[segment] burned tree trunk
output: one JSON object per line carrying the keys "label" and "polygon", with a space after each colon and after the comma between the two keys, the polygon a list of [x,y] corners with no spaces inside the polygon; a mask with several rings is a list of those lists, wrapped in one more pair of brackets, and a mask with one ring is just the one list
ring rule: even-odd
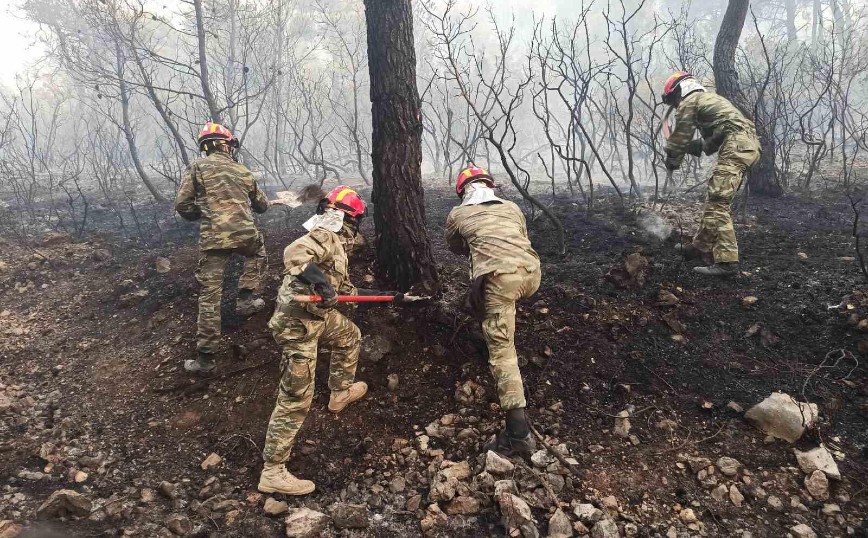
{"label": "burned tree trunk", "polygon": [[752,193],[769,196],[779,196],[783,191],[776,181],[775,160],[775,141],[773,135],[765,124],[755,117],[754,108],[739,87],[738,75],[735,63],[735,54],[749,7],[749,0],[730,0],[721,25],[714,48],[713,67],[715,82],[718,93],[733,102],[742,112],[755,121],[762,150],[762,154],[759,161],[752,170],[748,179],[748,185]]}
{"label": "burned tree trunk", "polygon": [[222,115],[217,103],[210,85],[208,63],[207,64],[206,34],[202,0],[193,0],[195,12],[199,70],[199,76],[204,98],[208,107],[212,122],[223,123]]}
{"label": "burned tree trunk", "polygon": [[437,285],[437,273],[426,228],[421,171],[421,139],[422,135],[421,104],[416,82],[416,67],[411,0],[365,0],[372,112],[372,164],[374,217],[379,268],[403,290],[417,283],[432,291]]}

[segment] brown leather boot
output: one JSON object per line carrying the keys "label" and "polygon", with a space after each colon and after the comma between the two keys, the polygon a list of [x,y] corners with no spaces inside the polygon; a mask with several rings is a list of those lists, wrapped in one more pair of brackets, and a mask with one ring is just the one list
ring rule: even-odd
{"label": "brown leather boot", "polygon": [[296,496],[309,494],[315,490],[315,484],[311,481],[297,478],[288,471],[283,463],[266,463],[261,474],[258,486],[259,491],[265,493],[280,493],[288,495]]}
{"label": "brown leather boot", "polygon": [[331,413],[339,413],[351,403],[361,399],[367,392],[368,388],[366,382],[354,382],[347,390],[339,391],[332,391],[330,397],[328,408]]}

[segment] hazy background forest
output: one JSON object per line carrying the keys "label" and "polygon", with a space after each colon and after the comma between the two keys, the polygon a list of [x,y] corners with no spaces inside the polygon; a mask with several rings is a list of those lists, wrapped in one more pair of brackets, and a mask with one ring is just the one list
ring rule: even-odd
{"label": "hazy background forest", "polygon": [[[79,233],[110,220],[133,236],[148,237],[168,225],[137,215],[138,206],[172,198],[184,167],[196,156],[195,136],[209,117],[225,122],[243,141],[243,159],[269,188],[284,190],[314,182],[363,184],[370,182],[370,107],[365,23],[362,3],[339,0],[240,0],[159,2],[126,0],[28,0],[11,7],[38,57],[14,75],[5,73],[0,110],[0,227],[21,235],[33,226]],[[423,113],[423,169],[427,185],[447,187],[463,164],[473,161],[501,173],[507,166],[532,195],[573,196],[592,210],[595,189],[605,187],[631,199],[701,182],[706,174],[695,159],[668,182],[662,164],[660,85],[672,70],[686,69],[713,88],[712,51],[726,3],[622,0],[477,3],[432,0],[415,4],[418,83]],[[764,156],[775,161],[750,181],[755,191],[847,189],[864,180],[868,126],[868,3],[854,0],[763,0],[752,2],[736,58],[740,87],[763,135]],[[506,149],[502,159],[493,143]]]}

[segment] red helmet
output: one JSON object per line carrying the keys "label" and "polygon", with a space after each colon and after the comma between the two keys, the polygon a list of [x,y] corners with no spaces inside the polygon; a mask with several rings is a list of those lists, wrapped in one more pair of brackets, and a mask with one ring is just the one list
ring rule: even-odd
{"label": "red helmet", "polygon": [[672,75],[666,80],[662,96],[662,101],[670,106],[674,106],[675,102],[681,95],[680,83],[685,80],[695,78],[685,71],[678,71]]}
{"label": "red helmet", "polygon": [[496,186],[492,177],[486,170],[475,166],[470,166],[459,173],[456,182],[456,192],[459,197],[463,197],[466,186],[471,183],[478,181],[482,181],[488,186],[492,188]]}
{"label": "red helmet", "polygon": [[335,188],[331,191],[321,200],[320,205],[322,209],[329,208],[339,210],[354,218],[358,218],[364,215],[366,208],[365,203],[354,189],[343,185]]}
{"label": "red helmet", "polygon": [[215,141],[219,140],[224,141],[231,147],[239,147],[239,142],[227,128],[220,124],[211,122],[208,122],[199,133],[198,144],[200,149],[203,149],[203,145],[209,141]]}

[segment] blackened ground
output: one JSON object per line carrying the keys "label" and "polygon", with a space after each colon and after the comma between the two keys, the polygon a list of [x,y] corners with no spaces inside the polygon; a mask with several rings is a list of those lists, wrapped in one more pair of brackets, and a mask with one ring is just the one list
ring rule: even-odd
{"label": "blackened ground", "polygon": [[[543,259],[543,281],[538,295],[520,306],[516,338],[527,384],[531,417],[561,401],[565,411],[557,425],[539,420],[538,427],[569,445],[584,470],[574,498],[612,494],[635,511],[644,536],[665,530],[675,515],[670,507],[703,498],[695,479],[675,467],[679,453],[736,457],[783,497],[798,489],[792,453],[783,443],[767,443],[726,405],[732,400],[746,407],[780,389],[820,405],[822,426],[796,446],[814,446],[819,438],[848,456],[840,464],[850,501],[844,513],[865,513],[868,475],[868,399],[863,338],[853,322],[868,316],[864,278],[852,260],[851,213],[844,199],[809,202],[791,197],[776,200],[750,200],[746,223],[738,226],[744,274],[728,281],[698,277],[672,250],[673,239],[662,243],[643,230],[636,215],[607,200],[600,213],[587,217],[578,205],[560,201],[553,206],[567,229],[567,254],[558,255],[551,230],[543,218],[530,222],[532,238]],[[179,365],[194,354],[197,288],[193,275],[198,254],[193,239],[149,248],[98,243],[39,248],[50,260],[32,258],[33,249],[8,244],[0,257],[10,268],[0,275],[0,320],[25,331],[2,331],[0,383],[25,386],[42,396],[60,390],[58,408],[36,429],[5,423],[0,476],[5,484],[28,495],[22,519],[32,519],[35,507],[60,485],[95,497],[134,495],[135,488],[180,480],[193,497],[208,476],[198,465],[209,452],[219,452],[227,461],[216,474],[226,494],[243,501],[254,491],[261,463],[259,455],[277,384],[279,351],[272,341],[238,361],[230,346],[269,337],[266,312],[242,321],[234,316],[234,292],[224,295],[225,351],[219,360],[222,371],[253,365],[252,369],[198,389],[161,391],[188,381]],[[317,371],[317,395],[290,465],[291,471],[317,482],[317,493],[289,504],[325,508],[351,484],[383,470],[395,439],[410,439],[432,421],[459,408],[453,397],[457,384],[473,378],[487,388],[488,401],[474,411],[492,429],[500,418],[476,324],[457,307],[466,282],[467,262],[446,251],[441,238],[446,214],[456,199],[447,191],[427,192],[427,217],[443,284],[443,296],[432,305],[405,307],[360,307],[354,316],[364,334],[384,334],[395,341],[394,351],[375,363],[363,360],[358,377],[371,384],[370,396],[336,418],[326,411],[328,354],[322,353]],[[67,417],[88,434],[80,449],[113,456],[110,471],[83,484],[69,483],[65,475],[46,482],[15,478],[22,469],[41,471],[40,444],[52,439],[54,423]],[[771,511],[749,494],[748,509],[703,504],[701,512],[710,536],[730,536],[742,528],[756,536],[784,536],[794,519]],[[282,248],[299,235],[309,207],[271,210],[265,224],[270,271],[264,294],[271,308],[279,280]],[[160,522],[173,509],[165,500],[157,508],[137,509],[105,520],[68,522],[64,532],[84,536],[106,535],[150,521]],[[190,516],[218,536],[279,536],[281,523],[264,517],[255,501],[232,523]],[[650,260],[649,280],[639,289],[621,289],[605,278],[607,272],[637,250]],[[637,447],[612,437],[613,416],[632,403],[637,411],[633,431],[642,441]],[[390,525],[377,527],[376,535],[404,536],[419,532],[416,514],[392,512]],[[698,200],[673,199],[666,204],[670,222],[690,232],[689,215],[698,212]],[[502,533],[495,510],[483,510],[477,523],[451,535],[488,536]],[[369,248],[354,259],[353,277],[358,286],[388,287],[371,279],[374,257]],[[142,302],[123,308],[119,297],[134,289],[149,291]],[[444,444],[448,460],[474,457],[476,451]],[[659,305],[660,290],[672,291],[681,301],[676,307]],[[662,417],[677,421],[680,428],[672,434],[653,427]],[[816,508],[802,516],[818,530],[827,528]],[[154,269],[158,255],[171,259],[172,269],[163,275]],[[100,247],[112,250],[111,260],[97,261],[88,253]],[[678,340],[663,315],[685,326]],[[399,375],[397,391],[386,390],[387,374]],[[234,263],[227,280],[236,281],[241,263]],[[844,527],[828,527],[828,536],[844,535]],[[758,322],[762,328],[754,337],[745,333]],[[754,306],[742,306],[747,295],[758,299]],[[847,297],[844,309],[829,309]],[[74,432],[61,440],[76,444]],[[16,284],[33,284],[19,294]]]}

